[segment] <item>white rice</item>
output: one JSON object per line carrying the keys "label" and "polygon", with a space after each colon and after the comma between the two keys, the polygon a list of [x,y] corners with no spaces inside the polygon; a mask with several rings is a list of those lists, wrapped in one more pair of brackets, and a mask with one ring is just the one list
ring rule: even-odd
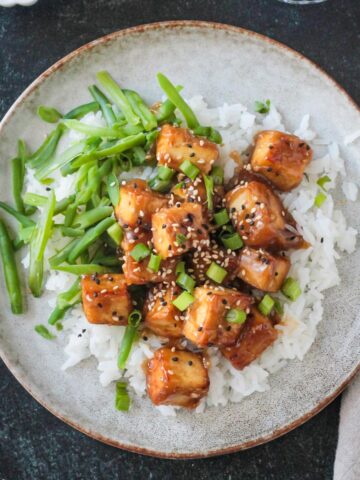
{"label": "white rice", "polygon": [[[262,354],[260,358],[241,371],[236,370],[214,347],[209,349],[210,361],[210,392],[195,411],[201,412],[208,406],[225,405],[229,402],[239,402],[245,397],[255,392],[262,392],[269,389],[269,376],[285,366],[288,360],[295,359],[302,360],[315,339],[317,325],[322,319],[323,291],[340,283],[336,262],[340,252],[354,252],[357,232],[347,227],[342,211],[335,209],[331,193],[336,184],[338,175],[346,176],[344,161],[337,144],[318,137],[312,128],[310,116],[305,114],[294,133],[313,145],[315,152],[314,159],[307,169],[308,180],[304,179],[300,187],[282,196],[285,205],[293,215],[304,237],[311,245],[310,249],[291,252],[291,275],[298,280],[304,293],[293,303],[285,301],[285,313],[283,322],[276,326],[280,334],[275,343]],[[65,349],[66,360],[61,369],[65,370],[92,356],[97,358],[100,384],[104,387],[121,378],[122,374],[117,367],[117,352],[126,327],[119,327],[95,325],[87,323],[80,304],[68,314],[63,324],[67,342]],[[233,175],[235,162],[229,158],[229,153],[234,150],[242,153],[251,143],[255,133],[264,129],[286,130],[281,113],[272,105],[269,114],[262,116],[251,112],[242,104],[226,105],[216,108],[209,108],[201,96],[195,96],[189,102],[202,124],[211,125],[219,129],[223,137],[224,144],[221,148],[221,163],[224,167],[227,180]],[[145,396],[145,377],[142,367],[144,360],[151,358],[163,339],[152,335],[146,342],[141,339],[133,347],[125,375],[134,392],[140,396]],[[73,277],[65,273],[50,271],[46,283],[46,299],[53,309],[59,291],[66,290]],[[63,177],[55,173],[55,192],[58,200],[72,193],[74,176]],[[314,208],[314,200],[319,188],[316,182],[321,175],[328,175],[332,181],[325,185],[329,191],[327,198],[321,208]],[[347,200],[356,201],[358,186],[342,178],[342,190]],[[29,192],[44,193],[44,186],[39,184],[30,171],[26,179],[26,187]],[[121,174],[121,179],[136,177],[149,178],[153,169],[147,168]],[[100,113],[89,113],[82,121],[94,125],[105,125]],[[59,236],[53,239],[47,249],[47,257],[67,242]],[[82,138],[81,134],[71,131],[67,138],[62,140],[61,148]],[[156,407],[163,415],[176,415],[176,407]],[[356,140],[360,135],[360,130],[344,138],[344,146]],[[28,254],[23,260],[24,267],[28,268]]]}

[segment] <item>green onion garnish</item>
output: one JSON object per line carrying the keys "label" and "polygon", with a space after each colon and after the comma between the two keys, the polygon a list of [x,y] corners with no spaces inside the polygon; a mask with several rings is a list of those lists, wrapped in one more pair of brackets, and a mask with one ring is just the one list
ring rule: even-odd
{"label": "green onion garnish", "polygon": [[247,316],[246,312],[244,310],[236,309],[230,309],[227,314],[225,318],[227,322],[239,324],[243,324],[246,320]]}
{"label": "green onion garnish", "polygon": [[301,289],[299,283],[294,279],[290,277],[285,280],[281,290],[283,294],[291,300],[294,301],[302,294]]}
{"label": "green onion garnish", "polygon": [[136,334],[142,318],[142,313],[138,310],[133,310],[128,317],[128,324],[126,328],[124,336],[123,336],[119,351],[118,360],[118,367],[120,370],[124,369],[131,350],[132,345],[135,339]]}
{"label": "green onion garnish", "polygon": [[138,243],[131,252],[130,254],[134,259],[135,261],[139,262],[146,258],[146,257],[150,255],[150,250],[146,245],[142,243]]}
{"label": "green onion garnish", "polygon": [[149,187],[153,190],[161,193],[165,193],[168,192],[171,186],[171,182],[168,180],[162,180],[156,176],[150,180],[148,182]]}
{"label": "green onion garnish", "polygon": [[214,181],[214,185],[222,185],[224,182],[224,171],[222,167],[218,166],[214,166],[211,171],[210,174]]}
{"label": "green onion garnish", "polygon": [[161,257],[152,253],[150,257],[149,263],[147,268],[153,271],[154,272],[158,272],[160,267],[161,261]]}
{"label": "green onion garnish", "polygon": [[39,324],[34,327],[34,328],[36,332],[44,338],[50,340],[54,339],[57,337],[51,333],[44,325],[40,324]]}
{"label": "green onion garnish", "polygon": [[227,224],[230,220],[227,210],[225,208],[219,211],[214,214],[214,219],[217,225],[220,226]]}
{"label": "green onion garnish", "polygon": [[195,297],[194,297],[189,293],[185,291],[184,290],[172,303],[173,305],[181,311],[185,310],[195,301]]}
{"label": "green onion garnish", "polygon": [[110,238],[114,241],[117,246],[119,246],[123,238],[123,231],[121,227],[118,223],[114,223],[111,227],[109,227],[106,231]]}
{"label": "green onion garnish", "polygon": [[206,191],[208,208],[210,210],[214,209],[213,208],[213,203],[214,185],[214,181],[213,177],[205,175],[203,175],[204,182]]}
{"label": "green onion garnish", "polygon": [[61,322],[57,322],[55,325],[56,330],[58,331],[62,331],[63,329],[63,324]]}
{"label": "green onion garnish", "polygon": [[196,282],[195,281],[192,277],[185,273],[180,273],[176,281],[177,285],[178,285],[185,290],[186,290],[190,293],[192,293],[195,287]]}
{"label": "green onion garnish", "polygon": [[182,162],[180,166],[180,170],[188,177],[192,180],[196,180],[195,179],[200,172],[200,169],[189,160],[186,160]]}
{"label": "green onion garnish", "polygon": [[322,191],[319,191],[316,196],[314,201],[314,205],[319,208],[320,208],[325,201],[327,197]]}
{"label": "green onion garnish", "polygon": [[37,112],[38,116],[44,121],[48,123],[56,123],[61,117],[62,119],[62,114],[58,112],[55,108],[43,106],[39,106]]}
{"label": "green onion garnish", "polygon": [[328,176],[326,175],[318,179],[316,183],[325,191],[326,191],[325,187],[323,186],[327,183],[331,182],[331,178]]}
{"label": "green onion garnish", "polygon": [[124,382],[118,382],[117,381],[116,386],[115,408],[120,411],[128,411],[130,406],[130,398],[127,392],[127,384]]}
{"label": "green onion garnish", "polygon": [[266,114],[269,113],[270,109],[271,103],[269,99],[268,98],[265,102],[265,103],[259,101],[255,101],[255,111],[262,114]]}
{"label": "green onion garnish", "polygon": [[212,262],[210,266],[206,272],[207,277],[219,284],[224,280],[228,272],[223,268],[214,262]]}
{"label": "green onion garnish", "polygon": [[283,306],[279,300],[278,299],[274,299],[274,308],[276,312],[280,315],[282,315],[284,312]]}
{"label": "green onion garnish", "polygon": [[164,181],[172,179],[176,171],[166,166],[160,166],[158,169],[157,176],[160,180],[164,180]]}
{"label": "green onion garnish", "polygon": [[182,261],[178,263],[177,263],[176,267],[175,272],[177,275],[181,273],[185,273],[185,263],[186,262]]}
{"label": "green onion garnish", "polygon": [[242,239],[238,233],[235,233],[231,234],[227,234],[223,235],[220,237],[223,244],[226,249],[235,250],[242,248],[243,244],[243,240]]}
{"label": "green onion garnish", "polygon": [[185,235],[180,233],[181,234],[176,234],[176,243],[179,245],[181,245],[186,242],[187,239]]}
{"label": "green onion garnish", "polygon": [[266,316],[269,315],[275,304],[275,302],[271,297],[270,295],[266,294],[262,299],[258,306],[258,308],[262,314]]}

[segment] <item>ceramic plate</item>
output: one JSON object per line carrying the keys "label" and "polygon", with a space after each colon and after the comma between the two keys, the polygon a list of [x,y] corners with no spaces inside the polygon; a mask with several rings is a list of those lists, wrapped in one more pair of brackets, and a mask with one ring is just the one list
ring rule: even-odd
{"label": "ceramic plate", "polygon": [[[100,386],[95,362],[88,360],[64,373],[59,369],[64,360],[61,341],[49,343],[33,333],[34,321],[43,322],[49,313],[44,302],[29,300],[27,315],[15,318],[9,312],[5,292],[1,291],[0,347],[2,358],[16,377],[37,400],[59,418],[98,440],[126,449],[155,456],[188,458],[220,454],[247,448],[275,438],[307,420],[332,400],[345,386],[355,374],[359,364],[360,306],[360,249],[352,255],[343,257],[339,262],[342,284],[326,293],[324,319],[319,326],[316,340],[302,362],[294,361],[270,378],[271,389],[264,393],[253,394],[241,403],[209,409],[203,414],[183,412],[176,417],[164,417],[151,407],[149,400],[137,399],[129,414],[122,414],[113,409],[114,395],[113,386],[105,389]],[[117,77],[121,83],[141,92],[149,102],[160,98],[155,75],[160,70],[186,87],[186,96],[201,93],[212,106],[238,102],[252,106],[255,99],[271,98],[286,117],[290,129],[295,128],[304,113],[310,113],[314,128],[321,137],[333,139],[341,144],[344,136],[360,127],[360,116],[357,107],[342,89],[320,69],[300,55],[284,46],[260,35],[230,26],[197,22],[171,22],[144,26],[118,32],[86,45],[57,63],[36,80],[15,103],[0,125],[0,195],[10,200],[8,158],[15,153],[16,140],[21,137],[34,147],[43,138],[46,128],[34,117],[38,104],[62,105],[63,111],[88,100],[87,87],[94,79],[97,71],[107,69]],[[349,175],[360,181],[359,152],[354,145],[343,150]],[[360,204],[346,204],[341,206],[350,225],[360,228]]]}

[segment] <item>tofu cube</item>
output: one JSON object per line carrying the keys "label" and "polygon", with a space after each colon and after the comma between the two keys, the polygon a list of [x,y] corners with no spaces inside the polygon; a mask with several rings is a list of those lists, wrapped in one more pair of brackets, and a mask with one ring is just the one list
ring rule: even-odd
{"label": "tofu cube", "polygon": [[[203,180],[199,175],[193,182],[190,178],[186,178],[174,186],[171,191],[175,196],[179,200],[187,202],[199,203],[205,205],[207,201],[207,195],[205,185]],[[214,208],[222,208],[223,204],[222,202],[225,194],[224,191],[224,187],[221,185],[215,185],[213,192],[213,200]]]}
{"label": "tofu cube", "polygon": [[187,128],[176,127],[167,124],[163,126],[157,139],[156,156],[159,165],[165,165],[180,172],[180,166],[184,160],[189,160],[199,168],[201,172],[206,174],[211,170],[212,166],[219,156],[219,153],[217,145],[203,137],[194,136]]}
{"label": "tofu cube", "polygon": [[234,368],[241,370],[251,363],[263,353],[277,338],[277,331],[273,326],[268,317],[262,315],[255,307],[253,307],[242,331],[235,345],[228,347],[226,347],[221,350],[223,355],[230,361]]}
{"label": "tofu cube", "polygon": [[178,338],[182,337],[183,323],[181,313],[172,303],[182,290],[178,287],[161,284],[153,287],[149,292],[144,305],[144,325],[157,335],[168,338]]}
{"label": "tofu cube", "polygon": [[126,228],[135,228],[141,226],[151,226],[151,215],[155,212],[168,204],[168,200],[165,196],[152,191],[144,180],[135,179],[128,182],[120,187],[120,197],[119,202],[115,210],[115,215],[119,224]]}
{"label": "tofu cube", "polygon": [[240,251],[238,277],[245,282],[258,289],[269,292],[277,292],[281,287],[287,275],[290,268],[290,263],[289,259],[281,255],[272,254],[261,249],[257,250],[249,247],[246,247]]}
{"label": "tofu cube", "polygon": [[194,292],[195,300],[191,305],[187,311],[183,333],[185,337],[197,346],[201,348],[211,345],[225,346],[235,344],[244,325],[242,324],[231,323],[226,320],[226,316],[230,309],[235,309],[247,311],[253,302],[252,297],[236,290],[228,289],[221,289],[218,287],[197,287]]}
{"label": "tofu cube", "polygon": [[132,310],[132,302],[128,292],[124,275],[112,273],[111,274],[93,275],[86,275],[81,278],[82,299],[84,312],[89,323],[97,324],[118,325],[127,325],[128,316]]}
{"label": "tofu cube", "polygon": [[193,203],[183,203],[177,202],[174,207],[164,208],[160,210],[152,216],[153,243],[156,250],[163,259],[183,254],[193,248],[197,248],[201,245],[205,245],[209,242],[206,222],[204,218],[201,205]]}
{"label": "tofu cube", "polygon": [[167,347],[156,350],[153,358],[149,360],[148,365],[146,378],[147,382],[147,390],[150,398],[155,405],[168,405],[179,406],[189,408],[195,408],[199,403],[201,398],[207,394],[209,386],[209,378],[207,369],[202,356],[188,351]]}
{"label": "tofu cube", "polygon": [[294,135],[287,134],[283,132],[270,130],[258,133],[255,139],[255,146],[252,154],[251,161],[252,169],[265,177],[274,184],[277,189],[284,191],[288,191],[298,186],[302,180],[304,171],[306,167],[310,162],[312,158],[312,150],[309,145],[298,137]]}

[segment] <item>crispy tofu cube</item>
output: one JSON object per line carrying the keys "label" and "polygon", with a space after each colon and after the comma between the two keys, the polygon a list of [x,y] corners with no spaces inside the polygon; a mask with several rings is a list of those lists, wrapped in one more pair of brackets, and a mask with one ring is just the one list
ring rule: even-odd
{"label": "crispy tofu cube", "polygon": [[137,244],[142,243],[152,249],[152,234],[148,231],[140,230],[136,233],[133,231],[126,230],[121,246],[124,252],[123,262],[124,260],[123,266],[122,266],[126,281],[128,285],[143,285],[149,283],[153,283],[170,282],[175,280],[176,276],[175,270],[177,262],[177,258],[170,258],[162,261],[158,272],[151,271],[148,267],[150,256],[139,262],[136,261],[130,254]]}
{"label": "crispy tofu cube", "polygon": [[144,305],[144,312],[145,326],[159,336],[170,338],[179,338],[182,336],[183,324],[181,313],[171,302],[178,296],[181,291],[180,287],[169,286],[162,284],[153,287],[149,292]]}
{"label": "crispy tofu cube", "polygon": [[167,206],[168,200],[165,196],[152,191],[144,180],[135,179],[128,182],[120,187],[120,198],[119,203],[115,209],[115,215],[119,224],[125,227],[135,228],[141,226],[151,226],[151,215],[161,208]]}
{"label": "crispy tofu cube", "polygon": [[234,368],[241,370],[261,355],[265,349],[269,347],[277,338],[277,331],[273,326],[270,320],[264,316],[254,307],[253,307],[242,331],[235,345],[228,347],[226,347],[221,350],[223,355],[230,361]]}
{"label": "crispy tofu cube", "polygon": [[[205,205],[207,201],[207,195],[205,185],[203,180],[199,175],[193,182],[190,178],[186,178],[174,186],[171,191],[179,200],[187,202],[199,203]],[[215,185],[213,193],[213,200],[214,208],[220,208],[223,206],[222,201],[224,197],[224,189],[222,185]]]}
{"label": "crispy tofu cube", "polygon": [[93,275],[86,275],[82,277],[81,282],[83,309],[89,323],[115,325],[126,325],[128,316],[132,310],[132,302],[128,292],[124,275],[112,273],[111,274]]}
{"label": "crispy tofu cube", "polygon": [[230,309],[248,310],[253,301],[252,297],[236,290],[228,289],[221,289],[218,287],[207,287],[197,287],[194,292],[195,300],[191,305],[187,311],[183,333],[185,337],[197,346],[201,348],[212,344],[222,346],[233,345],[239,336],[244,324],[229,323],[225,318]]}
{"label": "crispy tofu cube", "polygon": [[269,253],[261,249],[259,250],[253,249],[249,247],[246,247],[240,251],[238,277],[245,282],[260,290],[271,292],[277,292],[281,287],[287,275],[290,268],[290,263],[289,259],[283,256]]}
{"label": "crispy tofu cube", "polygon": [[312,158],[312,150],[308,144],[296,136],[277,131],[261,131],[255,138],[255,145],[251,159],[251,165],[253,170],[264,176],[274,184],[279,190],[288,191],[298,186],[302,180],[304,171],[306,167],[310,162]]}
{"label": "crispy tofu cube", "polygon": [[219,155],[218,147],[212,142],[202,137],[195,136],[186,128],[175,127],[167,124],[163,126],[157,139],[156,157],[160,165],[165,165],[180,172],[180,166],[184,160],[189,160],[199,168],[203,173],[207,174],[211,169],[214,162],[218,159]]}
{"label": "crispy tofu cube", "polygon": [[167,347],[158,349],[155,353],[153,358],[149,360],[147,371],[147,390],[150,398],[155,405],[168,405],[179,406],[189,408],[195,408],[199,403],[201,398],[207,394],[209,386],[209,382],[208,371],[204,364],[204,360],[202,356],[185,350],[177,350],[174,348]]}
{"label": "crispy tofu cube", "polygon": [[209,242],[206,222],[204,218],[201,205],[193,203],[183,203],[177,202],[174,207],[164,208],[152,215],[152,220],[153,240],[154,246],[159,255],[164,259],[185,253],[192,248],[197,248],[201,245],[205,245]]}
{"label": "crispy tofu cube", "polygon": [[[271,187],[258,180],[251,180],[249,181],[242,181],[238,186],[231,190],[226,194],[226,205],[233,224],[240,234],[245,244],[251,247],[277,249],[288,249],[305,248],[308,246],[301,235],[295,232],[296,223],[291,215],[285,209],[279,197],[272,191]],[[288,225],[294,228],[288,229]]]}

